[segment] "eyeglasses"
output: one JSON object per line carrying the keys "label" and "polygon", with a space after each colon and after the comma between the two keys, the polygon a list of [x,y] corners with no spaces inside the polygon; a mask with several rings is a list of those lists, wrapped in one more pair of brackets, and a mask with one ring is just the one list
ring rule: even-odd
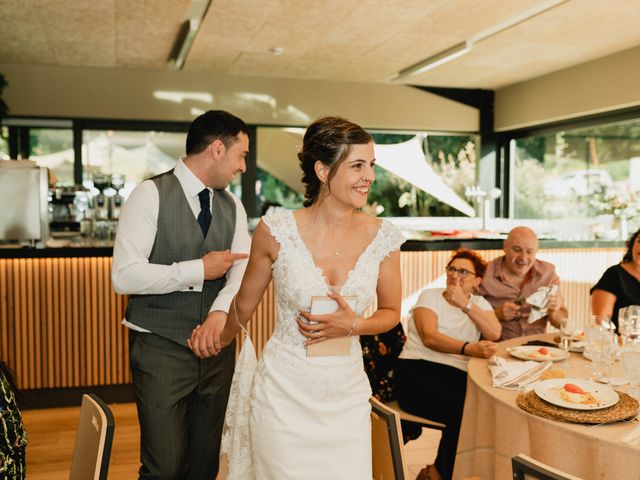
{"label": "eyeglasses", "polygon": [[444,269],[448,275],[458,274],[459,277],[463,279],[470,275],[476,276],[476,273],[463,268],[456,268],[452,266],[448,266]]}

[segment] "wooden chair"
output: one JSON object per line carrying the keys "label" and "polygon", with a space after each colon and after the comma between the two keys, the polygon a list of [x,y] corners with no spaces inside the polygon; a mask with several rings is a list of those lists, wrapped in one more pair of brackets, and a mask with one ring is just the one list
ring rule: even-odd
{"label": "wooden chair", "polygon": [[399,414],[375,398],[371,397],[372,446],[373,480],[408,480],[408,472],[404,456],[402,434]]}
{"label": "wooden chair", "polygon": [[520,454],[512,458],[512,464],[513,480],[525,480],[525,478],[533,478],[541,480],[584,480],[577,477],[560,471],[531,458],[523,454]]}
{"label": "wooden chair", "polygon": [[411,422],[423,427],[442,431],[446,429],[446,424],[430,420],[423,417],[411,414],[401,409],[397,401],[393,400],[395,401],[386,402],[385,405],[398,413],[401,421]]}
{"label": "wooden chair", "polygon": [[115,423],[111,410],[103,401],[93,394],[83,394],[82,402],[69,480],[106,480],[107,476],[112,443]]}

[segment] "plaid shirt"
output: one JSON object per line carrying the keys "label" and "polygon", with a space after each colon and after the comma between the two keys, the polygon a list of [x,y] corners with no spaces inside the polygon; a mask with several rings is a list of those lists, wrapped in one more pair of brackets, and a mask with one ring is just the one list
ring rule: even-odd
{"label": "plaid shirt", "polygon": [[521,305],[520,315],[510,321],[500,321],[502,328],[500,341],[518,337],[545,332],[547,323],[546,316],[533,323],[529,324],[528,319],[532,307],[522,303],[525,299],[540,287],[560,284],[560,280],[555,271],[555,267],[551,263],[540,260],[535,261],[530,271],[528,280],[521,287],[507,282],[502,273],[505,257],[504,255],[489,262],[482,282],[478,289],[478,294],[483,296],[491,305],[495,309],[507,301],[513,302]]}

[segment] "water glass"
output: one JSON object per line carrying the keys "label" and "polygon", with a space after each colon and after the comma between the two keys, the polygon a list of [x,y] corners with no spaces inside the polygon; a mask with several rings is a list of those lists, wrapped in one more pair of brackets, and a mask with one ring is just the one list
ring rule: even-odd
{"label": "water glass", "polygon": [[626,308],[624,318],[624,338],[626,339],[626,343],[640,343],[640,306],[636,305],[632,305],[627,307]]}
{"label": "water glass", "polygon": [[630,395],[640,400],[640,345],[636,344],[633,344],[622,347],[620,355],[620,359],[622,370],[626,378],[631,382],[631,386],[628,392]]}
{"label": "water glass", "polygon": [[608,382],[611,376],[611,371],[617,352],[617,339],[614,326],[604,318],[597,319],[592,316],[592,321],[586,328],[587,343],[584,356],[592,361],[593,378],[601,381]]}
{"label": "water glass", "polygon": [[618,311],[618,331],[622,339],[623,346],[627,343],[628,338],[627,338],[629,327],[628,314],[629,310],[628,307],[621,307]]}

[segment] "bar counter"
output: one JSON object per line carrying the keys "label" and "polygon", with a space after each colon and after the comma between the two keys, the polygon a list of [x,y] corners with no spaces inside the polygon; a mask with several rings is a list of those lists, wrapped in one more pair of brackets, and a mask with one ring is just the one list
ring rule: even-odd
{"label": "bar counter", "polygon": [[[110,281],[112,248],[79,246],[58,248],[0,248],[0,357],[14,370],[19,388],[28,390],[51,389],[71,389],[126,385],[130,383],[127,329],[120,324],[126,307],[126,297],[114,293]],[[538,257],[555,265],[562,282],[562,290],[572,317],[583,323],[589,317],[589,290],[608,266],[619,263],[624,249],[623,242],[563,242],[542,240]],[[403,316],[408,312],[424,287],[444,286],[444,267],[452,252],[461,247],[482,251],[482,255],[488,260],[501,255],[502,239],[447,239],[409,240],[402,248],[401,261],[403,284]],[[275,318],[275,299],[271,284],[250,323],[250,334],[259,354],[273,329]]]}

